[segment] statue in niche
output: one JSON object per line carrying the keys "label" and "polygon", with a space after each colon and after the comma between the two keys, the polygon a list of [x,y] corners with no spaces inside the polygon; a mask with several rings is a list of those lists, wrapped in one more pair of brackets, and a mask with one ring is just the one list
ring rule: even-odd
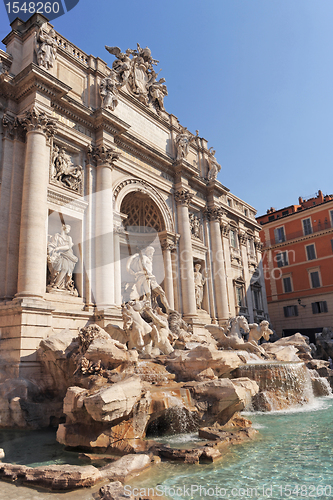
{"label": "statue in niche", "polygon": [[169,312],[170,308],[164,291],[160,285],[157,282],[156,278],[153,273],[153,257],[155,250],[153,246],[149,246],[145,249],[129,257],[126,267],[128,273],[134,276],[135,280],[130,297],[131,300],[139,300],[146,299],[150,305],[156,304],[156,298],[159,297],[162,304],[165,308],[167,313]]}
{"label": "statue in niche", "polygon": [[200,236],[200,230],[201,226],[199,217],[196,215],[191,213],[190,215],[189,213],[190,224],[191,232],[193,236],[199,239],[201,239]]}
{"label": "statue in niche", "polygon": [[53,155],[52,162],[53,170],[51,176],[52,181],[54,181],[74,191],[80,192],[82,184],[83,172],[82,166],[78,165],[74,165],[72,161],[70,156],[65,152],[64,148],[59,149],[57,146],[54,146],[53,151]]}
{"label": "statue in niche", "polygon": [[208,180],[211,181],[215,181],[217,178],[217,176],[221,169],[221,165],[219,165],[215,157],[215,155],[216,151],[212,148],[209,149],[208,163],[209,167],[208,174]]}
{"label": "statue in niche", "polygon": [[206,281],[206,279],[202,274],[200,271],[201,269],[201,264],[197,263],[194,267],[195,270],[194,273],[195,297],[196,301],[196,305],[197,309],[201,310],[202,308],[203,294],[203,288]]}
{"label": "statue in niche", "polygon": [[111,70],[109,76],[103,79],[100,84],[99,91],[101,96],[102,102],[102,108],[107,109],[114,111],[118,103],[118,90],[117,85],[116,74],[114,70]]}
{"label": "statue in niche", "polygon": [[63,224],[61,233],[57,233],[53,236],[49,236],[47,262],[50,276],[47,291],[56,290],[60,290],[67,291],[71,294],[77,296],[78,292],[75,288],[72,277],[73,271],[78,259],[74,254],[72,250],[73,244],[72,238],[68,235],[71,229],[70,225]]}
{"label": "statue in niche", "polygon": [[37,61],[38,65],[43,67],[47,69],[52,68],[57,54],[57,43],[54,38],[55,38],[55,32],[53,28],[47,33],[43,31],[43,26],[39,29],[36,40],[36,45]]}
{"label": "statue in niche", "polygon": [[177,136],[175,142],[176,142],[177,152],[177,160],[186,159],[188,155],[189,151],[189,147],[190,145],[198,135],[198,131],[196,131],[197,136],[194,136],[188,131],[186,127],[182,127],[180,132]]}

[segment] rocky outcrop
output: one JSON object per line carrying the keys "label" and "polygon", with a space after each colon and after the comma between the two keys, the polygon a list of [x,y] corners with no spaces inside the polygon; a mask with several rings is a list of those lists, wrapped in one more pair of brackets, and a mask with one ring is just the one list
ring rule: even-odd
{"label": "rocky outcrop", "polygon": [[148,454],[131,454],[124,456],[115,462],[114,462],[99,469],[102,476],[107,479],[115,481],[119,481],[123,482],[127,479],[132,475],[142,471],[151,465],[152,461],[152,456]]}
{"label": "rocky outcrop", "polygon": [[134,496],[130,494],[124,487],[120,481],[115,481],[101,487],[99,491],[99,498],[102,500],[134,500]]}
{"label": "rocky outcrop", "polygon": [[175,350],[168,359],[166,365],[168,369],[176,374],[178,380],[186,380],[184,381],[200,379],[202,377],[201,373],[210,368],[216,377],[226,377],[241,364],[241,360],[234,351],[228,351],[218,350],[214,347],[210,345],[201,345],[189,351],[185,351]]}
{"label": "rocky outcrop", "polygon": [[193,382],[185,384],[190,390],[198,410],[202,415],[201,421],[212,422],[217,422],[223,425],[228,422],[234,413],[242,410],[251,403],[251,398],[260,391],[257,383],[247,378],[233,379],[235,380],[225,379],[221,379],[197,383]]}
{"label": "rocky outcrop", "polygon": [[34,468],[21,465],[17,465],[5,463],[0,463],[0,477],[7,480],[14,481],[18,480],[26,484],[36,485],[41,486],[55,490],[70,490],[76,488],[90,487],[103,480],[103,476],[99,470],[92,466],[56,465],[52,465]]}
{"label": "rocky outcrop", "polygon": [[[273,343],[266,343],[262,345],[266,352],[273,354],[273,358],[282,361],[297,361],[300,359],[306,361],[312,359],[311,348],[308,342],[308,337],[303,336],[299,332],[291,336],[281,338]],[[282,356],[288,357],[288,351],[291,357],[293,356],[293,350],[286,350],[284,354],[279,348],[283,346],[284,347],[292,346],[297,349],[297,353],[298,359],[281,359]],[[279,353],[281,353],[280,357],[276,357]]]}

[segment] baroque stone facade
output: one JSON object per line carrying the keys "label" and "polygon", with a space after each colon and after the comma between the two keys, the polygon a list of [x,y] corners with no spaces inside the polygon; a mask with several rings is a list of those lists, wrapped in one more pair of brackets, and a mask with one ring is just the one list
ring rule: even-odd
{"label": "baroque stone facade", "polygon": [[14,21],[11,32],[5,37],[6,53],[0,50],[0,110],[1,126],[0,257],[2,265],[0,276],[0,304],[1,352],[13,370],[38,370],[36,350],[41,339],[64,328],[75,330],[93,321],[105,328],[109,323],[122,324],[122,304],[129,301],[134,285],[138,286],[138,271],[132,269],[149,246],[154,248],[153,268],[160,304],[180,313],[195,332],[208,323],[223,324],[232,316],[243,314],[251,322],[268,318],[265,287],[261,269],[261,250],[254,208],[238,198],[216,179],[221,167],[215,159],[215,152],[197,132],[193,134],[180,124],[175,116],[165,111],[164,101],[167,91],[164,78],[158,79],[154,67],[158,64],[148,48],[137,47],[123,52],[117,47],[107,47],[107,62],[84,53],[54,30],[44,17],[36,14],[28,22]]}

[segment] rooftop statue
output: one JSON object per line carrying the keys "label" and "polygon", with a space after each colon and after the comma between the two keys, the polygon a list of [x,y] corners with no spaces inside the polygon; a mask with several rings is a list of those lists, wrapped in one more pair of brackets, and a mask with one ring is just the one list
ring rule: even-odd
{"label": "rooftop statue", "polygon": [[118,103],[118,85],[115,71],[111,69],[109,76],[104,78],[101,82],[99,89],[102,100],[102,108],[106,109],[114,110]]}
{"label": "rooftop statue", "polygon": [[217,176],[221,169],[221,165],[219,165],[215,157],[215,155],[216,151],[211,147],[209,150],[208,163],[209,167],[208,174],[208,180],[211,181],[215,181],[217,178]]}
{"label": "rooftop statue", "polygon": [[168,93],[164,78],[156,80],[158,74],[154,71],[153,66],[157,65],[159,61],[152,58],[149,47],[143,48],[138,44],[136,49],[128,49],[123,53],[119,47],[115,47],[105,46],[107,51],[117,58],[112,65],[112,70],[115,75],[116,87],[118,89],[125,85],[129,92],[140,100],[143,104],[153,106],[157,112],[164,111],[164,98]]}
{"label": "rooftop statue", "polygon": [[52,68],[57,54],[57,43],[55,39],[55,32],[52,28],[47,34],[44,29],[42,25],[39,30],[36,37],[35,50],[37,54],[37,62],[39,66],[42,66],[47,69]]}
{"label": "rooftop statue", "polygon": [[177,150],[177,160],[186,159],[188,155],[189,151],[189,147],[190,145],[198,134],[198,131],[196,131],[197,135],[195,136],[188,131],[186,127],[181,127],[181,129],[180,133],[176,136],[176,141],[175,139]]}

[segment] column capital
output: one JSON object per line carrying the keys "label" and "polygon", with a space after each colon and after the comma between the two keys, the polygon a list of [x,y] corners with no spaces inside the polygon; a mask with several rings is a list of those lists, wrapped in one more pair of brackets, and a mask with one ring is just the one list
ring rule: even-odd
{"label": "column capital", "polygon": [[229,236],[230,230],[231,228],[229,224],[225,221],[220,221],[221,230],[222,236],[227,237]]}
{"label": "column capital", "polygon": [[183,189],[175,192],[175,200],[177,204],[189,206],[190,203],[194,195],[188,190],[187,189]]}
{"label": "column capital", "polygon": [[257,251],[261,252],[263,249],[264,245],[259,237],[255,237],[254,240],[254,244]]}
{"label": "column capital", "polygon": [[239,240],[241,245],[246,245],[247,243],[248,237],[247,233],[243,230],[239,230],[238,232],[239,236]]}
{"label": "column capital", "polygon": [[113,169],[114,163],[119,157],[120,153],[115,151],[115,148],[102,146],[95,147],[89,146],[87,151],[87,155],[89,162],[93,161],[99,166],[107,166]]}
{"label": "column capital", "polygon": [[220,207],[213,206],[213,207],[206,208],[204,212],[205,215],[209,221],[214,221],[216,220],[221,221],[222,216],[226,214],[225,210],[224,210]]}
{"label": "column capital", "polygon": [[56,121],[48,116],[45,112],[41,111],[34,105],[30,110],[26,111],[25,114],[18,119],[19,123],[24,127],[27,132],[39,132],[44,134],[49,137],[55,134],[56,128]]}
{"label": "column capital", "polygon": [[165,239],[161,241],[161,247],[163,251],[169,250],[170,251],[174,251],[176,248],[176,244],[173,242],[166,238]]}

